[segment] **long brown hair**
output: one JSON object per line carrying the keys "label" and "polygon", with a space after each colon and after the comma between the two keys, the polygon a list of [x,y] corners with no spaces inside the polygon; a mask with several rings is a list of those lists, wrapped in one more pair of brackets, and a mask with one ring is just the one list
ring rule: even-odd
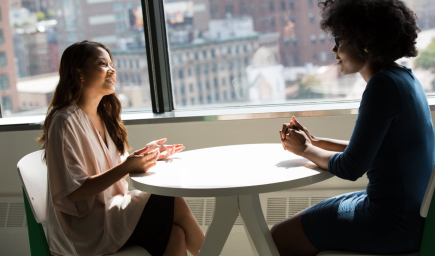
{"label": "long brown hair", "polygon": [[[85,40],[79,43],[75,43],[67,48],[62,54],[59,71],[60,79],[50,102],[45,120],[42,126],[42,135],[36,139],[42,145],[42,149],[46,149],[47,135],[52,119],[57,110],[76,103],[80,99],[82,92],[82,84],[77,70],[85,68],[85,64],[88,58],[94,55],[97,48],[100,47],[106,50],[113,62],[113,58],[109,48],[100,43]],[[109,134],[121,155],[130,149],[127,137],[127,131],[121,119],[120,114],[122,110],[122,104],[115,93],[103,97],[98,106],[97,111],[105,125]]]}

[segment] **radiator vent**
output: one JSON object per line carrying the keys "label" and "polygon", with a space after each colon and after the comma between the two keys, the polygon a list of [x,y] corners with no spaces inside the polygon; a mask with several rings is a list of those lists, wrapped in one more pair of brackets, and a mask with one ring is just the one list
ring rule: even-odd
{"label": "radiator vent", "polygon": [[8,217],[6,223],[6,227],[24,227],[25,216],[24,203],[10,203],[9,208]]}
{"label": "radiator vent", "polygon": [[290,217],[303,210],[309,207],[309,197],[289,197],[288,200],[288,216]]}
{"label": "radiator vent", "polygon": [[329,198],[330,197],[311,197],[311,205],[314,205],[325,200]]}
{"label": "radiator vent", "polygon": [[188,205],[193,214],[200,225],[203,223],[204,216],[205,200],[203,199],[186,199],[186,202]]}
{"label": "radiator vent", "polygon": [[7,215],[8,207],[8,203],[0,203],[0,227],[5,227]]}
{"label": "radiator vent", "polygon": [[266,221],[268,225],[272,225],[286,218],[287,214],[286,215],[287,209],[287,198],[283,197],[277,198],[272,197],[267,199],[267,206]]}

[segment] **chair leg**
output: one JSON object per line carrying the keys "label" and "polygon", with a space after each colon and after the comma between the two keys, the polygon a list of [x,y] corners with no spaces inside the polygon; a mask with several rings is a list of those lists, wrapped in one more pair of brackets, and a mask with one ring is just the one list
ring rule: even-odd
{"label": "chair leg", "polygon": [[43,228],[41,224],[37,222],[30,207],[30,205],[26,194],[23,187],[23,193],[25,209],[27,222],[28,233],[31,253],[32,256],[51,256],[48,245]]}

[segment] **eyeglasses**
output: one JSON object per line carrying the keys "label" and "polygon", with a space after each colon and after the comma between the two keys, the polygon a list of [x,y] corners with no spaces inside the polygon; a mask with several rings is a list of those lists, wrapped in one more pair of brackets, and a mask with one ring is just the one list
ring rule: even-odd
{"label": "eyeglasses", "polygon": [[336,48],[342,47],[341,46],[341,41],[344,40],[340,37],[334,37],[335,44]]}

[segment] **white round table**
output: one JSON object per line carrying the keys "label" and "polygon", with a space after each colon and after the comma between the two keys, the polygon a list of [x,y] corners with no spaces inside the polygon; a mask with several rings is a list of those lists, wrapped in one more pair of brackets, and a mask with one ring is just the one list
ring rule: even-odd
{"label": "white round table", "polygon": [[325,180],[334,176],[308,160],[283,150],[281,143],[275,144],[249,144],[207,148],[182,152],[162,161],[157,162],[157,165],[144,174],[130,174],[130,184],[135,188],[147,192],[160,195],[179,197],[216,197],[213,219],[209,226],[199,255],[218,256],[222,249],[236,219],[240,213],[252,248],[255,255],[268,256],[279,256],[266,222],[260,204],[259,193],[263,193],[295,188],[312,184]]}

